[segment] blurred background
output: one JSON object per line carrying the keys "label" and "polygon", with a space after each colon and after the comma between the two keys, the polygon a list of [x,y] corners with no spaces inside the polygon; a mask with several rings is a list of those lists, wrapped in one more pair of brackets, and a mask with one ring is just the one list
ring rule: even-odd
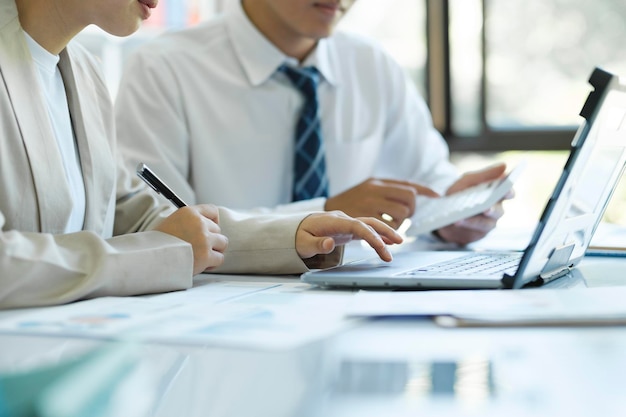
{"label": "blurred background", "polygon": [[[626,3],[622,0],[603,0],[599,2],[584,0],[544,0],[537,2],[518,0],[358,0],[340,25],[339,30],[353,31],[374,39],[398,60],[427,100],[436,126],[449,143],[453,159],[462,171],[477,169],[502,160],[512,167],[523,159],[528,164],[516,186],[516,198],[506,203],[506,214],[500,223],[518,226],[535,223],[560,174],[576,130],[582,120],[578,114],[590,90],[587,79],[596,66],[614,73],[626,75],[626,54],[622,52],[626,37]],[[127,38],[118,38],[108,35],[94,27],[87,28],[77,39],[101,59],[111,94],[115,96],[125,58],[140,43],[162,32],[192,26],[223,11],[232,0],[161,0],[152,16],[137,33]],[[605,222],[626,224],[626,189],[623,180],[605,215]]]}

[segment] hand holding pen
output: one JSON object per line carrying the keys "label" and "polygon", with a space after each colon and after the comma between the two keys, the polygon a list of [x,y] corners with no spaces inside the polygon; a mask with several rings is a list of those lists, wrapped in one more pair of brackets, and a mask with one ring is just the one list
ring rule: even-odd
{"label": "hand holding pen", "polygon": [[222,264],[224,260],[224,252],[228,245],[228,239],[220,233],[218,207],[208,204],[189,206],[181,199],[153,172],[144,164],[144,163],[140,163],[137,168],[137,175],[145,181],[153,190],[167,198],[179,209],[166,218],[155,229],[183,240],[191,244],[194,258],[193,271],[194,275],[214,268]]}

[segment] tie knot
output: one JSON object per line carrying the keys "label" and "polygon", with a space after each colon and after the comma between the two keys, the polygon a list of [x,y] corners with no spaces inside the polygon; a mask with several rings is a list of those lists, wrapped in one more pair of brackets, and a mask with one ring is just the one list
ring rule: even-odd
{"label": "tie knot", "polygon": [[315,90],[320,80],[320,74],[316,67],[312,66],[306,67],[295,67],[283,65],[279,67],[279,71],[283,72],[295,87],[300,90],[310,94],[311,89]]}

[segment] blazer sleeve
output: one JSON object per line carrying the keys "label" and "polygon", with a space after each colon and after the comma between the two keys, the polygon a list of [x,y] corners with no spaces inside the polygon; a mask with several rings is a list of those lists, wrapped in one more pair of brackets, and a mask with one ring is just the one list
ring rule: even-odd
{"label": "blazer sleeve", "polygon": [[329,255],[319,255],[303,261],[296,252],[295,241],[296,232],[300,224],[310,213],[303,213],[288,215],[250,215],[220,207],[219,222],[223,234],[229,238],[229,244],[225,254],[225,262],[219,267],[211,271],[212,273],[271,274],[299,274],[307,271],[311,268],[325,268],[335,266],[341,263],[343,254],[343,246],[339,246]]}
{"label": "blazer sleeve", "polygon": [[[2,231],[0,235],[0,308],[27,307],[60,304],[91,297],[112,295],[121,296],[161,292],[183,289],[192,286],[192,252],[190,246],[181,240],[156,231],[139,233],[104,239],[92,232],[86,231],[62,235],[13,231]],[[4,222],[4,216],[0,212],[0,229]],[[158,265],[155,274],[148,273]]]}

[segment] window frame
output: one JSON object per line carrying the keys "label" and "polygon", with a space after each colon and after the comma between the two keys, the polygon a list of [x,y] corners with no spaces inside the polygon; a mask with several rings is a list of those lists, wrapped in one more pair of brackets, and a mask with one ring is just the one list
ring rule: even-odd
{"label": "window frame", "polygon": [[[491,129],[487,122],[486,111],[486,32],[483,24],[481,35],[481,71],[479,112],[480,116],[480,133],[476,135],[459,135],[453,128],[453,116],[451,74],[451,52],[449,31],[450,19],[450,0],[426,0],[426,34],[427,44],[426,97],[433,119],[434,126],[441,132],[452,151],[495,152],[511,150],[568,150],[577,128],[559,128],[495,129]],[[486,2],[481,0],[482,14],[486,15]]]}

